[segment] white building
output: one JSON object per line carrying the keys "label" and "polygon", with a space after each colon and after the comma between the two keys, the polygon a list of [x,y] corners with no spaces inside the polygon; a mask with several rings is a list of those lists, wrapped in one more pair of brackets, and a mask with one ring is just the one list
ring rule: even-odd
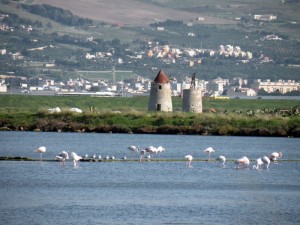
{"label": "white building", "polygon": [[254,15],[254,18],[255,20],[266,21],[276,20],[277,18],[277,16],[270,14],[265,14],[263,15]]}
{"label": "white building", "polygon": [[300,84],[299,82],[295,82],[295,80],[280,80],[273,82],[272,82],[268,79],[264,81],[260,80],[262,79],[256,79],[258,80],[254,80],[254,82],[251,87],[255,89],[255,90],[259,90],[262,89],[267,92],[270,93],[278,91],[283,94],[288,92],[295,91],[299,91],[300,89]]}
{"label": "white building", "polygon": [[7,92],[7,86],[4,84],[0,84],[0,92]]}
{"label": "white building", "polygon": [[227,90],[227,96],[235,97],[244,96],[257,96],[257,94],[255,90],[250,88],[238,88],[232,87]]}

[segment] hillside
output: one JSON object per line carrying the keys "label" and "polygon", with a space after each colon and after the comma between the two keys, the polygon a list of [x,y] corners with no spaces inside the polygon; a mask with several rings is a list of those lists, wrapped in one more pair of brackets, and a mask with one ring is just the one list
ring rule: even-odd
{"label": "hillside", "polygon": [[[82,17],[109,23],[121,23],[133,26],[149,25],[151,23],[159,21],[164,21],[168,19],[173,20],[179,20],[187,22],[200,16],[200,14],[196,12],[189,12],[188,10],[178,9],[174,9],[170,7],[159,4],[151,3],[153,1],[125,0],[116,0],[112,1],[108,0],[101,1],[93,0],[76,0],[78,1],[66,0],[62,1],[58,0],[34,0],[33,4],[48,4],[72,11],[75,14]],[[204,24],[230,24],[234,23],[233,21],[212,16],[207,16]]]}
{"label": "hillside", "polygon": [[[14,74],[18,76],[35,77],[41,76],[54,78],[58,80],[71,77],[85,76],[92,73],[94,79],[104,79],[104,71],[111,71],[114,66],[117,70],[132,71],[133,76],[154,77],[158,69],[164,69],[167,74],[180,80],[185,77],[195,72],[199,79],[229,78],[240,77],[248,79],[270,79],[299,80],[300,60],[299,1],[287,0],[283,2],[276,0],[261,1],[255,0],[230,0],[224,1],[210,0],[188,0],[184,1],[174,0],[104,0],[100,1],[94,0],[63,1],[53,0],[32,0],[16,1],[0,0],[0,13],[2,17],[3,28],[0,32],[0,50],[6,50],[4,54],[0,55],[0,71],[2,75]],[[276,16],[276,20],[262,21],[254,19],[254,14],[271,14]],[[223,54],[225,49],[237,49],[237,55],[227,55]],[[33,12],[32,7],[41,7],[43,13]],[[164,51],[165,46],[169,47],[170,54],[158,55]],[[179,56],[175,55],[171,50],[180,52]],[[223,45],[223,53],[219,52]],[[153,56],[147,55],[151,51]],[[31,31],[25,31],[30,27]],[[249,58],[245,57],[249,52]],[[98,73],[94,71],[103,71]]]}

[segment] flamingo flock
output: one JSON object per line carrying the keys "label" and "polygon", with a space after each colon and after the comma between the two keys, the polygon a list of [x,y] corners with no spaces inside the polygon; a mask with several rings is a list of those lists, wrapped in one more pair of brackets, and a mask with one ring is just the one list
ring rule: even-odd
{"label": "flamingo flock", "polygon": [[[276,163],[278,158],[282,158],[282,153],[280,152],[274,152],[269,155],[270,156],[265,156],[261,157],[256,160],[256,164],[251,168],[259,170],[262,169],[269,169],[269,166],[271,162],[272,162]],[[249,158],[245,156],[244,156],[240,158],[233,161],[235,165],[234,169],[244,169],[249,168],[250,162]],[[225,167],[226,157],[222,155],[219,155],[215,160],[220,162],[222,167]],[[211,147],[207,148],[202,151],[207,154],[208,154],[208,157],[207,161],[210,161],[210,155],[216,151]],[[186,155],[185,158],[187,161],[187,166],[190,167],[193,159],[193,155]]]}
{"label": "flamingo flock", "polygon": [[[114,160],[115,158],[114,156],[110,156],[102,157],[101,155],[93,154],[90,158],[87,154],[83,156],[79,156],[77,153],[73,152],[69,153],[69,151],[62,151],[55,156],[55,160],[58,160],[64,167],[67,160],[72,159],[74,167],[79,167],[79,161],[88,161],[92,160],[96,161],[101,160]],[[158,154],[160,159],[161,154],[167,149],[161,146],[156,147],[152,146],[153,145],[144,148],[140,148],[141,147],[133,145],[126,148],[131,151],[133,159],[135,154],[140,154],[139,159],[140,162],[147,161],[151,160],[155,154]],[[268,156],[264,156],[256,159],[256,163],[252,167],[252,169],[260,170],[265,169],[269,169],[270,163],[272,162],[276,163],[278,159],[282,157],[283,154],[280,152],[273,152]],[[243,157],[234,160],[234,169],[244,169],[249,168],[250,164],[249,158],[245,156],[241,156]],[[211,160],[211,155],[216,152],[212,147],[208,147],[202,151],[209,156],[207,160],[209,163]],[[214,160],[221,163],[221,167],[225,168],[226,158],[224,155],[220,155]],[[46,153],[46,149],[45,145],[40,147],[33,151],[39,153],[40,153],[40,160],[42,160],[43,153]],[[187,163],[186,163],[188,167],[192,167],[193,156],[189,154],[184,157]],[[126,154],[121,160],[127,160]]]}
{"label": "flamingo flock", "polygon": [[134,146],[130,146],[126,149],[129,149],[132,153],[132,158],[134,158],[134,154],[136,153],[137,155],[139,152],[140,156],[140,162],[143,162],[145,158],[149,160],[154,157],[154,154],[159,154],[159,159],[160,157],[162,152],[165,151],[165,148],[161,146],[156,147],[152,146],[149,146],[142,149],[138,146],[132,145]]}

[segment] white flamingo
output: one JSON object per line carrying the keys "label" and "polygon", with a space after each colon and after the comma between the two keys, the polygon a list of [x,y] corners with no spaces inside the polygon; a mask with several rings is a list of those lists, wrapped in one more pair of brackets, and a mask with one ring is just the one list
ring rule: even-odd
{"label": "white flamingo", "polygon": [[244,168],[248,168],[249,164],[250,164],[250,160],[245,156],[244,156],[241,158],[236,160],[235,163],[236,164],[238,165],[234,168],[239,169]]}
{"label": "white flamingo", "polygon": [[143,149],[143,150],[140,151],[141,156],[140,157],[140,162],[142,162],[142,160],[145,156],[146,152],[147,151]]}
{"label": "white flamingo", "polygon": [[217,158],[215,159],[220,162],[221,162],[223,167],[225,167],[226,157],[222,155],[221,155]]}
{"label": "white flamingo", "polygon": [[159,158],[160,156],[160,155],[164,150],[165,152],[165,148],[164,148],[161,146],[160,146],[156,148],[157,152],[158,154],[159,152]]}
{"label": "white flamingo", "polygon": [[186,155],[185,158],[187,161],[187,166],[189,167],[193,166],[190,164],[192,164],[193,156],[191,155]]}
{"label": "white flamingo", "polygon": [[262,161],[262,158],[258,158],[256,161],[256,165],[253,165],[253,169],[258,169],[256,170],[261,169],[262,169],[262,165],[265,163]]}
{"label": "white flamingo", "polygon": [[40,153],[40,160],[42,160],[42,154],[46,152],[46,147],[44,146],[42,146],[40,147],[33,152],[37,152]]}
{"label": "white flamingo", "polygon": [[269,157],[271,161],[276,162],[278,158],[281,158],[282,157],[282,153],[280,152],[273,152]]}
{"label": "white flamingo", "polygon": [[134,158],[134,153],[138,153],[139,151],[139,146],[136,146],[132,145],[134,146],[129,146],[128,148],[132,153],[132,158]]}
{"label": "white flamingo", "polygon": [[74,166],[78,166],[79,165],[78,162],[79,161],[83,158],[82,157],[78,155],[74,152],[71,152],[70,154],[73,160],[73,162]]}
{"label": "white flamingo", "polygon": [[146,148],[145,147],[145,151],[149,153],[151,157],[152,158],[153,158],[153,154],[157,152],[157,148],[154,147],[154,146],[150,146]]}
{"label": "white flamingo", "polygon": [[210,157],[211,153],[215,152],[215,150],[211,147],[206,148],[208,149],[203,150],[204,152],[208,154],[208,161],[210,161]]}
{"label": "white flamingo", "polygon": [[61,152],[57,155],[56,155],[55,159],[60,161],[60,163],[61,161],[63,165],[65,165],[65,161],[69,159],[69,155],[68,152],[64,151]]}
{"label": "white flamingo", "polygon": [[269,157],[265,156],[261,158],[262,162],[263,162],[266,169],[268,169],[270,164],[270,160]]}

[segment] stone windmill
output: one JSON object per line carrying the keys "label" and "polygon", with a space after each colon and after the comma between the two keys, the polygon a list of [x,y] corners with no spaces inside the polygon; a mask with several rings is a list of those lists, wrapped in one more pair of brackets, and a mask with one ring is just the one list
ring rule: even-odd
{"label": "stone windmill", "polygon": [[190,89],[184,89],[183,92],[182,111],[187,112],[203,113],[202,112],[202,90],[196,86],[195,75],[195,73],[193,73],[191,82]]}
{"label": "stone windmill", "polygon": [[171,92],[170,81],[167,75],[161,70],[160,70],[153,82],[151,84],[150,98],[148,106],[148,111],[155,111],[170,112],[173,110],[172,105]]}

